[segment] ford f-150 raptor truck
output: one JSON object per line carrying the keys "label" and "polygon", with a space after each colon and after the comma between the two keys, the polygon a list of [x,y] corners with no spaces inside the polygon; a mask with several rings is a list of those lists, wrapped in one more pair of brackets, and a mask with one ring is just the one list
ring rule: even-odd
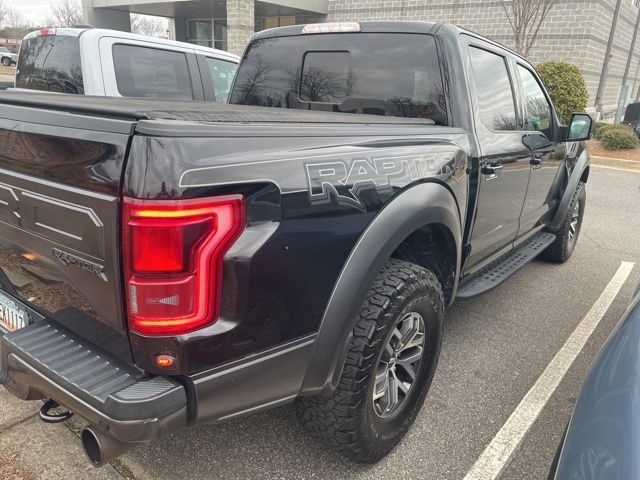
{"label": "ford f-150 raptor truck", "polygon": [[47,422],[62,421],[75,414],[86,422],[80,440],[93,465],[104,464],[129,447],[194,425],[217,422],[292,402],[306,430],[355,461],[374,462],[390,451],[410,428],[430,386],[440,351],[445,309],[457,298],[470,298],[491,289],[537,255],[561,263],[572,255],[583,217],[589,166],[584,141],[591,135],[591,118],[575,113],[569,126],[561,125],[539,77],[527,61],[496,43],[451,25],[434,23],[346,23],[287,27],[256,33],[244,53],[228,104],[8,92],[0,96],[0,320],[6,333],[0,340],[1,382],[19,399],[45,399],[40,415]]}

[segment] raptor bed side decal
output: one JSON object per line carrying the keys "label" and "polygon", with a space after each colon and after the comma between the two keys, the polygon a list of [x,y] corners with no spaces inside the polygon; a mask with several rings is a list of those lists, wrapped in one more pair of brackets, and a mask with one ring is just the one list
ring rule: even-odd
{"label": "raptor bed side decal", "polygon": [[[421,147],[402,148],[403,154],[397,154],[396,148],[393,155],[385,154],[384,149],[369,150],[349,156],[339,153],[313,156],[309,162],[299,158],[284,159],[280,158],[267,161],[237,163],[189,170],[183,173],[180,180],[180,187],[194,187],[250,183],[270,182],[277,186],[282,194],[307,191],[311,205],[330,204],[333,198],[338,204],[355,208],[361,211],[365,210],[360,198],[363,191],[374,187],[379,193],[389,192],[395,188],[402,188],[415,181],[428,178],[441,178],[445,180],[457,177],[458,173],[465,168],[465,160],[461,150],[448,147],[439,151],[423,153]],[[439,149],[435,144],[432,148]]]}

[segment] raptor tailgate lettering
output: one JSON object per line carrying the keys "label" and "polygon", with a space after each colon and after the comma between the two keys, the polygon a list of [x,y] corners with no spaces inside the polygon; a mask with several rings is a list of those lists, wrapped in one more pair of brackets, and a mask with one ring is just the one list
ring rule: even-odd
{"label": "raptor tailgate lettering", "polygon": [[[45,237],[54,242],[73,249],[100,260],[104,260],[104,225],[93,209],[82,205],[68,202],[0,182],[0,221],[38,235]],[[7,177],[0,173],[0,177]]]}
{"label": "raptor tailgate lettering", "polygon": [[[15,131],[16,143],[0,155],[0,267],[6,276],[1,286],[9,294],[15,294],[19,300],[92,342],[103,346],[120,358],[130,359],[131,355],[122,308],[122,294],[119,278],[118,216],[120,171],[123,164],[124,147],[129,136],[55,127],[51,125],[22,124],[19,128],[38,130],[38,134]],[[74,150],[65,156],[66,145],[74,138]],[[48,135],[49,130],[70,138]]]}
{"label": "raptor tailgate lettering", "polygon": [[0,265],[21,299],[47,316],[53,317],[66,327],[97,344],[116,345],[111,350],[122,358],[129,358],[130,352],[126,339],[126,328],[123,320],[121,290],[119,285],[117,229],[118,198],[0,169]]}

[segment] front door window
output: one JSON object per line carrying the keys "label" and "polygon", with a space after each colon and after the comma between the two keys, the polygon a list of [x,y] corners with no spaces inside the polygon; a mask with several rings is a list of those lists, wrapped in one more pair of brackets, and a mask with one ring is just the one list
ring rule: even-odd
{"label": "front door window", "polygon": [[549,140],[553,140],[553,130],[552,113],[550,105],[545,95],[533,74],[525,67],[518,65],[519,74],[522,82],[524,98],[524,103],[526,110],[526,115],[523,127],[524,130],[538,131],[544,134]]}

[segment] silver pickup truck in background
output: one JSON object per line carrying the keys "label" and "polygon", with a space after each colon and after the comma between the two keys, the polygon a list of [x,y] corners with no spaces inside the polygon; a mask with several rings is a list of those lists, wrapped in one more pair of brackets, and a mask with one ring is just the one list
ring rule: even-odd
{"label": "silver pickup truck in background", "polygon": [[6,67],[10,67],[12,65],[17,63],[18,55],[9,51],[7,47],[0,47],[0,63]]}
{"label": "silver pickup truck in background", "polygon": [[138,97],[226,102],[239,60],[238,56],[223,51],[196,45],[111,30],[84,27],[80,28],[48,28],[32,32],[25,36],[21,48],[17,67],[15,88],[52,92],[104,96]]}

